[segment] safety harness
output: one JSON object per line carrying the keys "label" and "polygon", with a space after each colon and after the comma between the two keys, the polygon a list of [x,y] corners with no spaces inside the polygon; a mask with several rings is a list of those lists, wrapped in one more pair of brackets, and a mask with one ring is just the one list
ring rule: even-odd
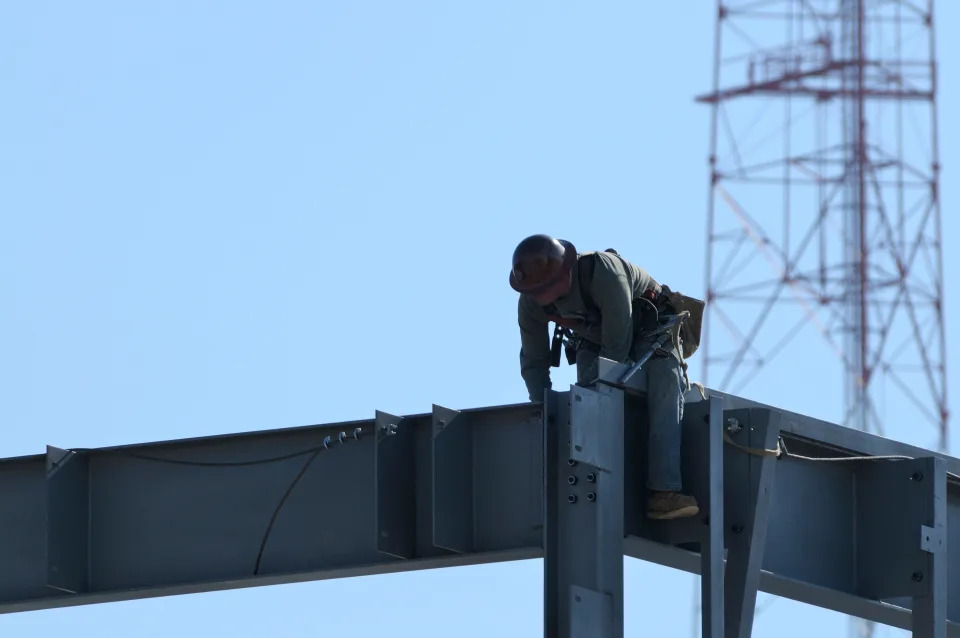
{"label": "safety harness", "polygon": [[[601,313],[591,294],[591,287],[598,253],[590,253],[579,258],[577,267],[579,288],[583,304],[587,310],[587,319],[561,317],[554,303],[544,307],[548,321],[554,322],[555,326],[551,346],[551,367],[560,367],[561,348],[565,351],[567,362],[571,365],[575,363],[577,350],[584,347],[592,348],[599,352],[600,345],[591,342],[575,331],[588,328],[601,319]],[[651,329],[657,327],[657,316],[667,304],[666,291],[670,290],[656,283],[656,288],[646,291],[641,299],[634,301],[635,326]],[[615,249],[609,248],[603,251],[623,259]]]}

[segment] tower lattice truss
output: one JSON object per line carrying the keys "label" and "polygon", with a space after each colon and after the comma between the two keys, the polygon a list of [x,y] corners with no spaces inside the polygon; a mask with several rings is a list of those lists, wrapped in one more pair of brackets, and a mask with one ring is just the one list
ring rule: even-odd
{"label": "tower lattice truss", "polygon": [[948,444],[937,133],[936,74],[932,2],[884,0],[755,0],[719,3],[714,89],[697,99],[712,106],[709,223],[707,248],[708,304],[704,338],[706,383],[731,392],[743,392],[764,368],[775,366],[776,376],[823,396],[842,391],[845,407],[840,423],[885,435],[891,422],[910,414],[908,429],[889,433],[943,450]]}

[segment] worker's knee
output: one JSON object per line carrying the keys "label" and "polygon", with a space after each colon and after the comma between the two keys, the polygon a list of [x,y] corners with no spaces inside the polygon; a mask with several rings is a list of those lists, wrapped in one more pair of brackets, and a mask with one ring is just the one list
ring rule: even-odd
{"label": "worker's knee", "polygon": [[683,393],[683,376],[680,362],[674,356],[654,356],[648,362],[648,392],[672,396]]}

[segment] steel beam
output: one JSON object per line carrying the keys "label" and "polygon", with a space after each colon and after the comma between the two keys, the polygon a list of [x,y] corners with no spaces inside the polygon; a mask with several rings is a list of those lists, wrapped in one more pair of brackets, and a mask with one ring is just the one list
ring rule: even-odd
{"label": "steel beam", "polygon": [[548,638],[623,638],[623,497],[624,419],[622,391],[602,385],[594,389],[574,386],[569,393],[548,392],[546,406],[547,426],[544,430],[544,513],[544,636]]}
{"label": "steel beam", "polygon": [[[726,580],[727,596],[725,608],[725,629],[727,638],[747,638],[751,636],[762,563],[766,547],[767,530],[777,457],[762,452],[737,454],[740,471],[740,480],[732,487],[741,494],[731,499],[731,516]],[[727,426],[727,435],[733,443],[738,443],[748,449],[764,451],[775,449],[780,435],[779,414],[765,410],[749,410],[746,422],[733,416]]]}
{"label": "steel beam", "polygon": [[[700,516],[680,521],[646,521],[639,492],[645,461],[645,398],[627,387],[622,390],[622,414],[630,426],[624,432],[622,483],[602,481],[616,471],[608,454],[610,438],[591,439],[590,428],[570,429],[579,472],[596,463],[597,501],[586,501],[587,475],[578,476],[576,505],[565,502],[570,484],[557,482],[550,497],[546,475],[571,466],[545,465],[544,424],[570,400],[570,392],[555,393],[549,405],[531,403],[456,411],[438,407],[425,414],[398,417],[383,412],[363,421],[107,448],[60,450],[0,462],[0,613],[332,578],[543,557],[551,535],[549,503],[579,512],[594,510],[592,543],[616,526],[604,513],[604,487],[623,490],[624,537],[617,552],[695,573],[702,571],[701,545],[709,540],[714,465],[710,464],[711,400],[723,399],[723,424],[734,418],[744,427],[722,446],[723,544],[727,552],[724,604],[727,635],[747,635],[756,581],[760,590],[931,636],[960,634],[960,589],[960,545],[960,483],[946,473],[960,474],[960,460],[722,393],[707,391],[708,401],[691,392],[684,409],[682,454],[684,483],[705,507]],[[619,615],[612,590],[585,571],[594,580],[571,582],[565,604],[581,604],[583,613],[570,615],[571,628]],[[770,448],[778,429],[789,454],[778,458],[745,452]],[[599,407],[599,437],[619,413]],[[900,454],[913,460],[815,460]],[[612,546],[595,548],[603,562]]]}
{"label": "steel beam", "polygon": [[724,583],[725,559],[724,536],[724,478],[723,455],[724,398],[717,396],[709,399],[707,450],[706,456],[708,481],[706,505],[707,519],[701,549],[702,576],[701,581],[701,606],[702,638],[724,638],[724,604],[725,598]]}

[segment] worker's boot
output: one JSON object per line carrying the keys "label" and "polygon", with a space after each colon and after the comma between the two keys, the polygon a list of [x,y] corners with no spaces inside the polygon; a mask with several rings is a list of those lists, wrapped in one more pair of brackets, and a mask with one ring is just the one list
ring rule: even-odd
{"label": "worker's boot", "polygon": [[647,501],[647,517],[654,519],[672,519],[693,516],[699,513],[699,507],[694,497],[673,491],[657,491],[649,490]]}

